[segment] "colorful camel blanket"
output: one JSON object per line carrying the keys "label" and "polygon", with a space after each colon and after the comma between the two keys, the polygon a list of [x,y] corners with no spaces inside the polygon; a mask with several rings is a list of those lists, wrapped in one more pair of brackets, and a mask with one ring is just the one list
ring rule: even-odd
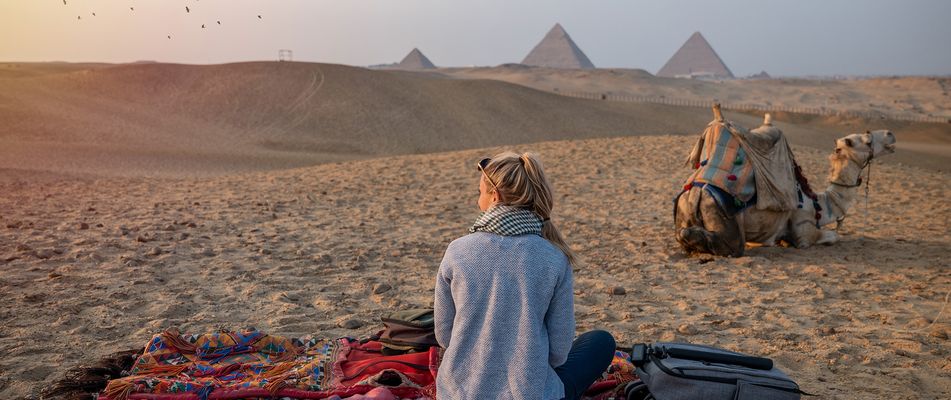
{"label": "colorful camel blanket", "polygon": [[709,124],[694,146],[687,160],[688,164],[696,170],[687,180],[684,186],[685,190],[696,183],[702,183],[712,185],[732,195],[737,202],[747,203],[756,195],[756,209],[782,211],[796,209],[796,184],[794,168],[794,157],[784,136],[780,130],[770,125],[765,125],[750,131],[729,122],[714,121]]}
{"label": "colorful camel blanket", "polygon": [[708,127],[703,136],[699,160],[693,165],[695,172],[689,177],[685,186],[685,190],[689,188],[687,185],[705,184],[712,185],[727,192],[740,202],[748,202],[756,193],[754,172],[746,151],[740,144],[740,140],[721,124],[715,124]]}
{"label": "colorful camel blanket", "polygon": [[[343,338],[331,340],[304,338],[300,339],[269,335],[253,330],[238,332],[225,331],[201,334],[182,334],[172,329],[153,336],[125,376],[111,380],[97,399],[104,400],[147,399],[154,400],[198,400],[276,398],[299,399],[334,399],[435,398],[435,381],[442,350],[434,346],[427,352],[385,356],[381,352],[382,344],[378,341]],[[623,393],[623,386],[636,379],[628,354],[618,350],[611,365],[588,391],[588,399],[607,399]]]}

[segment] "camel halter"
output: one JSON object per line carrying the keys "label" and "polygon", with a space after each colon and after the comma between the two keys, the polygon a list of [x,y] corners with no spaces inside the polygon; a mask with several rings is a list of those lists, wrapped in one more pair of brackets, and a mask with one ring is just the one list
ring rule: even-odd
{"label": "camel halter", "polygon": [[[869,155],[860,167],[859,177],[854,185],[849,185],[834,181],[830,182],[830,184],[847,188],[855,188],[861,186],[863,182],[862,175],[862,171],[867,168],[867,175],[865,181],[865,201],[864,214],[866,225],[868,225],[868,206],[870,190],[870,183],[871,167],[874,156],[874,151],[872,141],[868,144],[869,150]],[[836,219],[836,232],[841,227],[847,215],[844,215]],[[859,165],[850,156],[849,161]]]}

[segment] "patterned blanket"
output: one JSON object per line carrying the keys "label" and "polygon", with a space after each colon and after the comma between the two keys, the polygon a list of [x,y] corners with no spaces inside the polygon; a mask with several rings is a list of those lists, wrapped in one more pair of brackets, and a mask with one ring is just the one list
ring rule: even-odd
{"label": "patterned blanket", "polygon": [[[435,398],[435,380],[442,350],[435,346],[427,352],[385,356],[380,351],[382,344],[376,341],[342,338],[331,340],[274,336],[255,331],[182,334],[173,329],[156,335],[150,340],[125,377],[111,380],[99,396],[99,400],[149,399],[154,400],[196,400],[274,398],[304,399]],[[588,399],[607,399],[623,393],[623,387],[637,377],[626,353],[618,351],[611,366],[588,391]],[[375,396],[385,392],[386,396]]]}
{"label": "patterned blanket", "polygon": [[624,390],[627,384],[638,379],[635,371],[635,367],[630,359],[630,354],[623,351],[617,350],[611,364],[602,375],[588,388],[583,399],[592,400],[602,400],[625,399],[626,397]]}
{"label": "patterned blanket", "polygon": [[192,400],[283,397],[306,399],[321,399],[335,396],[346,397],[366,393],[378,387],[385,387],[396,396],[408,398],[435,397],[435,376],[439,361],[439,348],[433,348],[428,352],[384,357],[380,352],[381,342],[369,341],[364,343],[348,338],[332,340],[298,339],[269,335],[256,331],[207,333],[196,335],[182,335],[175,331],[166,331],[153,337],[126,377],[110,381],[99,400],[149,399]]}

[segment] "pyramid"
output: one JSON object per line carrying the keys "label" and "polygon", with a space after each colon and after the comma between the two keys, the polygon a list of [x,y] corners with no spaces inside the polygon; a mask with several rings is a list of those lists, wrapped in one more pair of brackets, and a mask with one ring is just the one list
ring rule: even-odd
{"label": "pyramid", "polygon": [[544,67],[571,69],[591,69],[595,67],[588,58],[574,42],[560,24],[556,23],[555,25],[524,59],[521,64]]}
{"label": "pyramid", "polygon": [[431,61],[416,48],[415,48],[395,67],[402,69],[432,69],[436,67]]}
{"label": "pyramid", "polygon": [[733,78],[734,76],[703,36],[699,32],[695,32],[658,72],[657,77],[702,77],[725,78]]}

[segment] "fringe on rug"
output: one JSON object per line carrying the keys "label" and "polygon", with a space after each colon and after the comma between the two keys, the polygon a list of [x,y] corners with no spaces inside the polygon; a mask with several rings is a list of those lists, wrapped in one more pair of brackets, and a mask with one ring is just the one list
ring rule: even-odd
{"label": "fringe on rug", "polygon": [[123,372],[131,369],[135,361],[142,353],[143,349],[136,349],[119,352],[106,356],[91,365],[81,365],[66,372],[65,376],[41,391],[40,400],[53,399],[84,400],[95,399],[100,391],[105,389],[109,380],[121,377]]}

